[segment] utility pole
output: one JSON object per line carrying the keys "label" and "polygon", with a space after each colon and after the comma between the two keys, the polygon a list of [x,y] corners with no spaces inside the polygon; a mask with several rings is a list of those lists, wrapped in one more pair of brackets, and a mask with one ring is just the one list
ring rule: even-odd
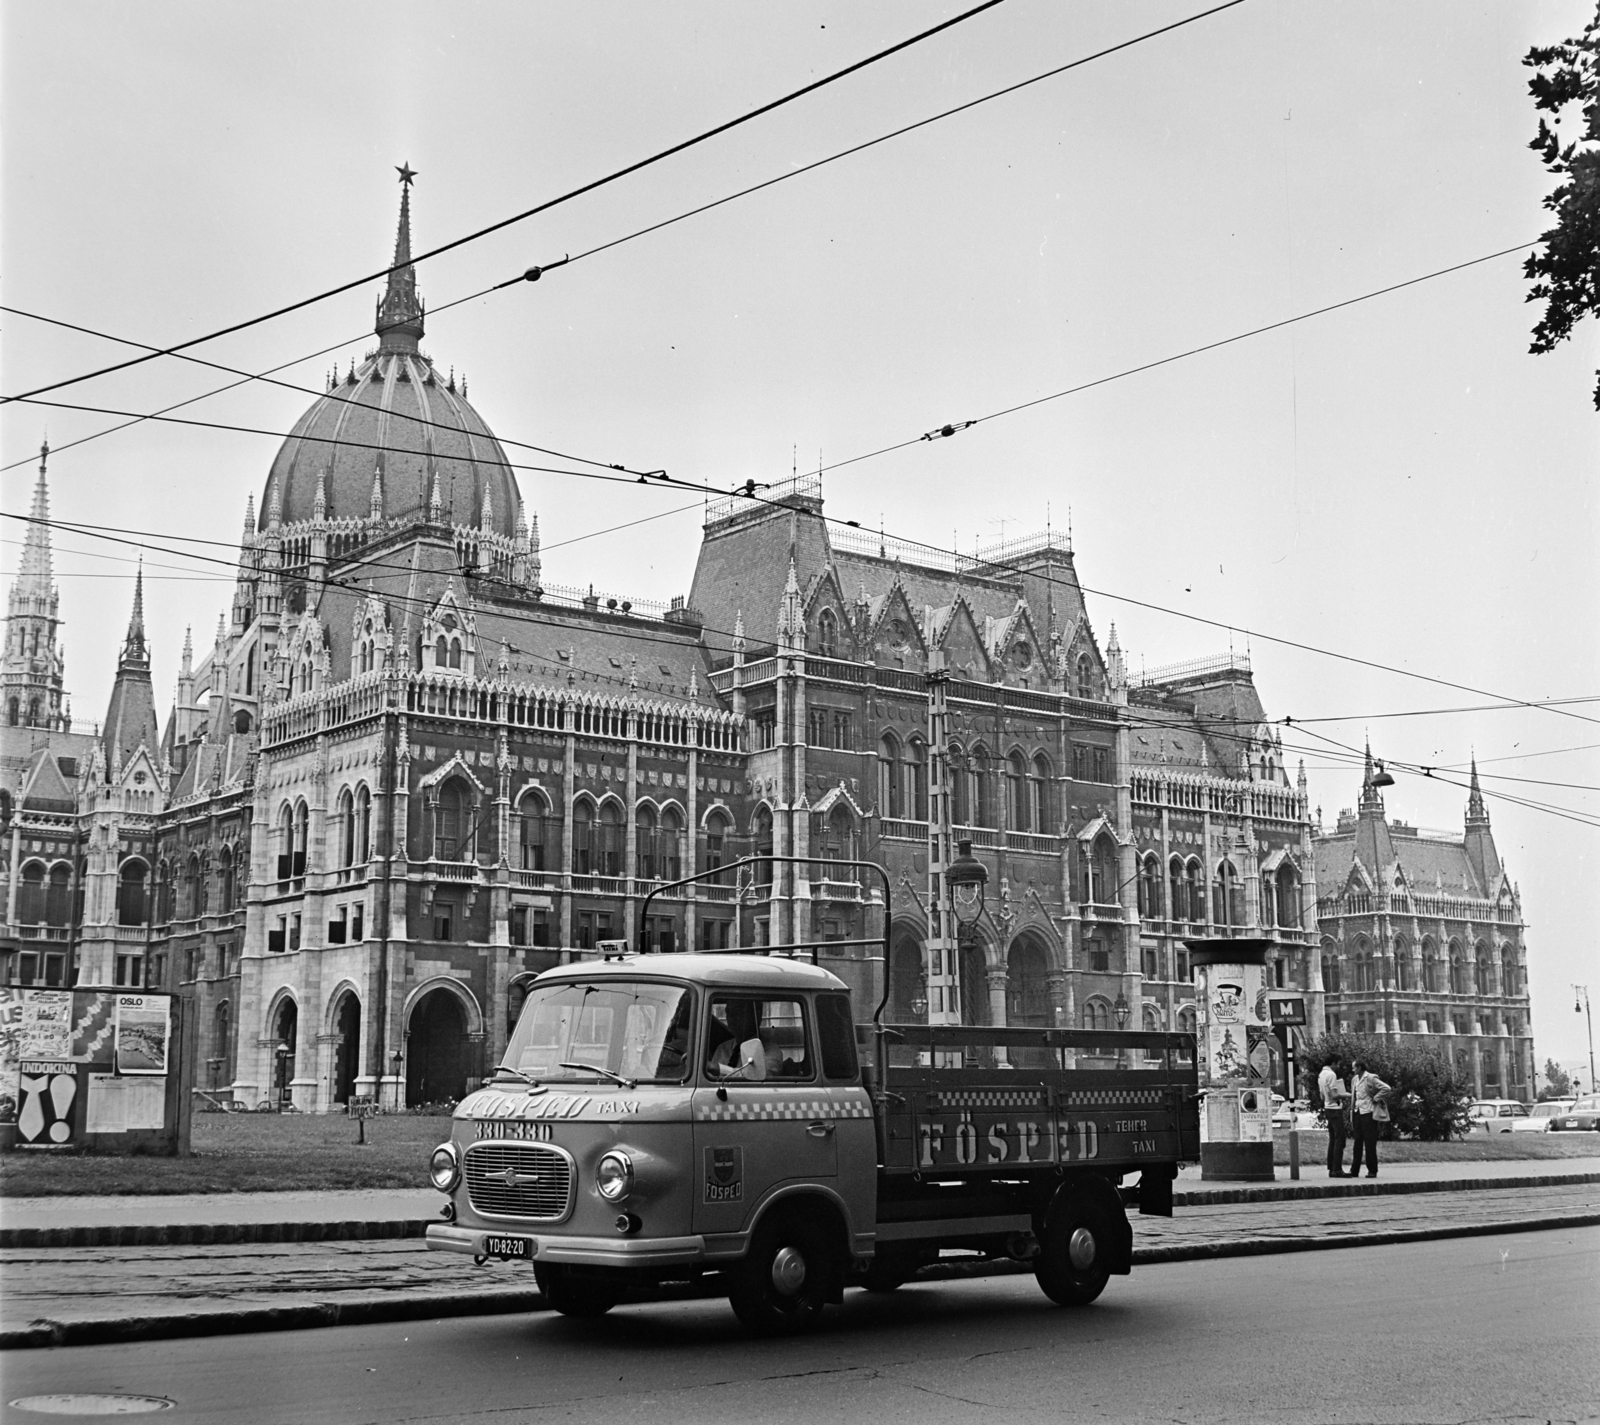
{"label": "utility pole", "polygon": [[1588,985],[1574,985],[1575,997],[1575,1012],[1581,1011],[1585,1014],[1587,1023],[1590,1072],[1590,1093],[1597,1093],[1594,1049],[1592,1018]]}

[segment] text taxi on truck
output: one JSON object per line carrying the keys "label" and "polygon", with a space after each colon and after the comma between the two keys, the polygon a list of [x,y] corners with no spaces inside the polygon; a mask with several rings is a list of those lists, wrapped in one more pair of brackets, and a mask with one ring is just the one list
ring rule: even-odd
{"label": "text taxi on truck", "polygon": [[595,960],[552,968],[533,981],[496,1078],[456,1106],[450,1140],[433,1151],[430,1178],[451,1199],[426,1233],[429,1248],[529,1262],[548,1304],[569,1316],[598,1316],[633,1292],[715,1276],[745,1327],[765,1334],[808,1326],[851,1285],[890,1291],[943,1253],[1031,1261],[1041,1289],[1060,1305],[1085,1306],[1131,1265],[1132,1233],[1123,1204],[1170,1217],[1177,1166],[1200,1155],[1194,1039],[1186,1034],[883,1024],[884,995],[871,1022],[859,1025],[846,982],[804,958],[811,946],[756,952],[634,953],[615,941]]}

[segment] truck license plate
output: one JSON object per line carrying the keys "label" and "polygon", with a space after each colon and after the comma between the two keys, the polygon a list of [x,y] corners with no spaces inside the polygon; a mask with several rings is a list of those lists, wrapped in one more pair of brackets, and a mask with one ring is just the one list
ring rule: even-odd
{"label": "truck license plate", "polygon": [[533,1255],[533,1239],[519,1236],[486,1235],[483,1240],[483,1251],[485,1256],[506,1259],[531,1259]]}

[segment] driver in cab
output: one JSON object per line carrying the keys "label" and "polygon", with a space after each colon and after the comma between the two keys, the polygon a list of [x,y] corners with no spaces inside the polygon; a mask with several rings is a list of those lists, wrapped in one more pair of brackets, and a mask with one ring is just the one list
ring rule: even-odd
{"label": "driver in cab", "polygon": [[714,1004],[710,1021],[707,1073],[710,1078],[759,1081],[785,1073],[786,1062],[770,1028],[761,1025],[758,999],[731,999]]}

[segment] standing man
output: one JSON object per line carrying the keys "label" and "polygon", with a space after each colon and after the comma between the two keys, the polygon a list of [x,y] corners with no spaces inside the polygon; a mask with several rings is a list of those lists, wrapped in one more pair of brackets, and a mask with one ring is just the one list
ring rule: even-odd
{"label": "standing man", "polygon": [[1329,1141],[1327,1160],[1329,1176],[1335,1178],[1347,1177],[1342,1165],[1347,1135],[1346,1116],[1349,1097],[1341,1075],[1342,1060],[1336,1055],[1324,1065],[1318,1076],[1318,1088],[1323,1107],[1323,1116],[1328,1129]]}
{"label": "standing man", "polygon": [[1369,1179],[1378,1176],[1377,1140],[1380,1124],[1390,1120],[1390,1114],[1384,1102],[1392,1091],[1391,1086],[1369,1071],[1364,1061],[1359,1058],[1353,1062],[1354,1118],[1355,1139],[1349,1176],[1358,1178],[1364,1153]]}

